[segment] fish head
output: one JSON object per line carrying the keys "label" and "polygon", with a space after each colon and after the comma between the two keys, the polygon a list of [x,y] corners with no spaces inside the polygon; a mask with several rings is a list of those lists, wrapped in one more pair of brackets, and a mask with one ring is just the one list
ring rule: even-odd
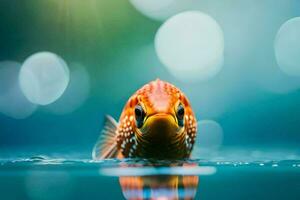
{"label": "fish head", "polygon": [[[120,118],[128,117],[131,122],[131,127],[139,143],[143,143],[159,145],[166,145],[174,143],[180,139],[185,138],[190,134],[190,137],[195,136],[196,132],[196,119],[189,102],[187,98],[180,90],[170,83],[158,79],[147,84],[137,91],[130,99],[125,108],[126,114]],[[189,141],[193,143],[193,140]]]}

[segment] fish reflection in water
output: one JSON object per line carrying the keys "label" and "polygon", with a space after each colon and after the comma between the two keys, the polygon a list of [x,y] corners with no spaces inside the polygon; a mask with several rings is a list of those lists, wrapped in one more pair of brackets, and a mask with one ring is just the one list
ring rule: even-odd
{"label": "fish reflection in water", "polygon": [[165,200],[169,199],[173,200],[178,199],[194,199],[196,193],[199,180],[198,176],[192,176],[170,175],[154,175],[150,176],[128,176],[120,177],[119,179],[123,194],[126,199],[131,200],[154,199]]}
{"label": "fish reflection in water", "polygon": [[124,197],[129,200],[141,200],[145,199],[162,200],[172,200],[183,199],[187,200],[194,199],[196,194],[197,189],[199,182],[199,174],[207,175],[215,173],[215,168],[211,167],[201,167],[197,165],[189,163],[189,164],[178,165],[174,164],[170,165],[150,165],[146,166],[128,165],[122,165],[118,168],[114,168],[106,169],[102,170],[102,174],[113,176],[118,176],[120,184]]}

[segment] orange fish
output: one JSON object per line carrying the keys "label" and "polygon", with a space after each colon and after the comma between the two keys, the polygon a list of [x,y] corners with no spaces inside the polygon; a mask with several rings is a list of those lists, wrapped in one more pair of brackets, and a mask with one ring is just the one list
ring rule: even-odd
{"label": "orange fish", "polygon": [[106,117],[105,125],[99,138],[93,149],[93,159],[118,158],[144,158],[167,159],[178,159],[187,158],[190,156],[196,136],[197,128],[197,121],[195,117],[190,104],[186,96],[175,86],[167,82],[158,79],[145,85],[130,97],[123,110],[118,123],[110,116]]}

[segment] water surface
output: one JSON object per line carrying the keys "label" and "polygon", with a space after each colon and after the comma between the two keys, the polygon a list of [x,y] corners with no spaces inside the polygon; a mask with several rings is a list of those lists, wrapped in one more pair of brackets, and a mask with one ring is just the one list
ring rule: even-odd
{"label": "water surface", "polygon": [[252,157],[240,159],[226,159],[218,157],[209,160],[201,159],[194,159],[175,161],[151,161],[139,159],[127,159],[123,160],[111,159],[100,161],[96,161],[88,159],[75,159],[59,157],[33,156],[18,158],[2,158],[0,162],[0,181],[1,199],[115,199],[300,199],[300,159],[274,159],[256,160]]}

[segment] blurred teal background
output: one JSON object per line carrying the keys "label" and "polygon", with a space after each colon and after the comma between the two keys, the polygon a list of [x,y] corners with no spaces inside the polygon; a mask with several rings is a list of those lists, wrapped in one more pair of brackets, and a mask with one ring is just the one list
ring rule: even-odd
{"label": "blurred teal background", "polygon": [[[132,196],[155,197],[166,200],[177,194],[186,199],[253,199],[299,199],[300,157],[300,0],[222,0],[24,0],[1,0],[0,5],[0,199],[60,200],[65,199],[128,199]],[[190,100],[198,121],[198,135],[192,158],[184,161],[158,161],[157,166],[151,161],[130,159],[119,160],[111,159],[96,161],[91,159],[91,152],[102,128],[104,115],[109,114],[118,119],[124,105],[130,96],[143,85],[157,78],[171,82],[183,91]],[[168,188],[168,175],[178,176],[180,181]],[[134,181],[121,184],[118,176],[125,176]],[[188,70],[195,62],[200,62],[196,69]],[[192,62],[182,63],[185,59]],[[145,181],[142,186],[140,179]]]}
{"label": "blurred teal background", "polygon": [[[198,10],[209,15],[215,19],[223,30],[224,38],[224,64],[220,72],[214,77],[206,81],[179,80],[171,74],[160,61],[155,52],[154,42],[155,34],[164,21],[149,18],[133,6],[130,2],[123,0],[106,1],[102,0],[47,0],[43,1],[31,0],[11,0],[0,2],[0,61],[10,60],[21,63],[32,54],[42,51],[53,52],[64,59],[72,72],[72,62],[82,66],[87,74],[88,83],[86,97],[78,107],[71,112],[61,113],[53,112],[56,102],[46,106],[40,106],[29,116],[23,119],[17,119],[0,113],[0,148],[3,153],[12,149],[24,149],[36,152],[44,152],[43,149],[61,149],[79,152],[90,152],[102,127],[103,115],[109,114],[118,119],[123,106],[132,93],[151,80],[158,78],[171,82],[181,89],[190,99],[198,120],[214,120],[222,127],[223,135],[221,147],[264,147],[293,148],[299,146],[300,138],[300,77],[287,75],[279,69],[274,53],[274,40],[281,25],[290,19],[300,15],[300,1],[294,0],[277,1],[267,0],[238,1],[234,0],[218,1],[192,1],[174,12],[189,10]],[[0,85],[1,89],[11,87],[8,85]],[[69,102],[61,102],[60,106],[64,107]],[[79,77],[77,85],[84,84]]]}

